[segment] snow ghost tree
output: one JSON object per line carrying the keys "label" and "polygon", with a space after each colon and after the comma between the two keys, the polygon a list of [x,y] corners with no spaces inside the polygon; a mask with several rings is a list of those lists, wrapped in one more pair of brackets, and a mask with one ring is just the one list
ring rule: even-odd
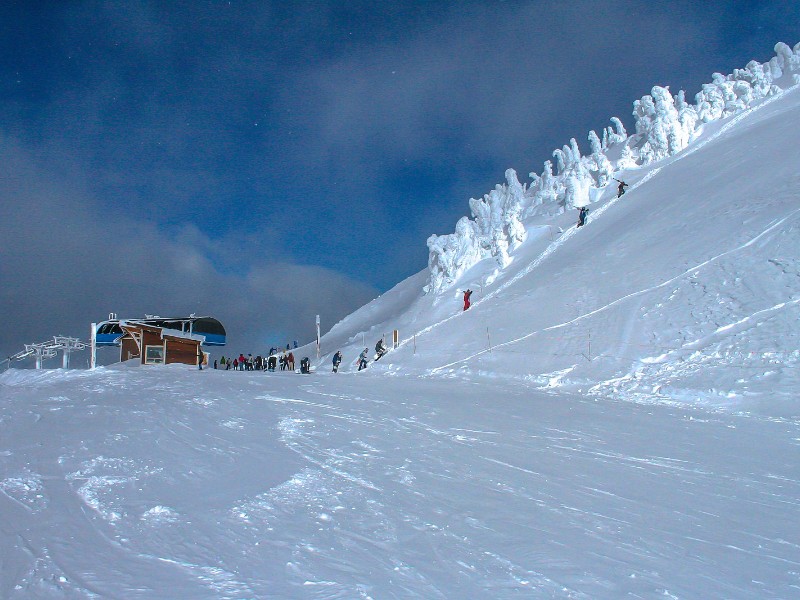
{"label": "snow ghost tree", "polygon": [[555,150],[553,154],[556,159],[559,170],[558,176],[563,180],[564,191],[563,206],[568,209],[589,205],[589,191],[594,182],[589,170],[588,161],[582,157],[576,140],[572,138],[569,146],[565,146],[560,150]]}
{"label": "snow ghost tree", "polygon": [[614,169],[611,163],[605,154],[601,141],[593,129],[589,134],[588,139],[590,144],[591,154],[588,158],[589,160],[589,169],[594,175],[594,187],[604,188],[609,182],[612,176]]}
{"label": "snow ghost tree", "polygon": [[427,243],[429,250],[429,269],[431,277],[425,291],[444,289],[453,283],[463,272],[483,258],[480,242],[476,233],[474,223],[466,217],[462,217],[457,223],[455,233],[441,236],[433,235],[428,238]]}
{"label": "snow ghost tree", "polygon": [[650,95],[645,96],[634,103],[634,115],[636,119],[636,131],[642,138],[640,157],[645,164],[671,156],[684,149],[687,145],[692,132],[684,130],[674,98],[667,87],[654,86]]}
{"label": "snow ghost tree", "polygon": [[613,127],[606,127],[603,131],[602,147],[605,151],[618,144],[627,140],[628,136],[626,131],[620,119],[616,117],[612,117],[611,120]]}

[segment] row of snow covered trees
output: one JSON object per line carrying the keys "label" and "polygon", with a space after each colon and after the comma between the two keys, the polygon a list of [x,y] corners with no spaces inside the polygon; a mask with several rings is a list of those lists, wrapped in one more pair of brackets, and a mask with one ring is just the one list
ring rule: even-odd
{"label": "row of snow covered trees", "polygon": [[785,88],[800,83],[800,42],[793,49],[781,42],[775,46],[776,56],[764,64],[754,61],[726,76],[716,73],[695,97],[695,103],[689,105],[682,90],[674,97],[667,87],[654,87],[650,94],[634,102],[635,133],[629,137],[619,118],[611,118],[612,126],[603,130],[601,138],[592,130],[588,137],[590,154],[583,156],[576,140],[553,152],[556,163],[555,174],[552,161],[546,161],[541,175],[532,172],[530,186],[521,184],[513,168],[506,171],[506,184],[500,185],[480,199],[469,199],[472,218],[464,217],[457,222],[455,233],[441,236],[433,235],[428,239],[430,279],[426,291],[440,291],[452,285],[467,269],[485,258],[494,257],[501,269],[510,263],[509,252],[526,238],[525,220],[535,215],[556,214],[591,203],[617,172],[644,166],[680,152],[701,132],[702,125],[741,112],[760,100],[779,93]]}

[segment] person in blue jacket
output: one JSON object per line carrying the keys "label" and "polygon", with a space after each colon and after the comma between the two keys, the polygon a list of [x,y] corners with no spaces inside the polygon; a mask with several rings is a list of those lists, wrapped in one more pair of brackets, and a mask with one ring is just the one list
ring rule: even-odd
{"label": "person in blue jacket", "polygon": [[359,362],[358,371],[366,368],[368,361],[368,355],[369,351],[368,348],[364,348],[364,349],[359,356],[358,360]]}

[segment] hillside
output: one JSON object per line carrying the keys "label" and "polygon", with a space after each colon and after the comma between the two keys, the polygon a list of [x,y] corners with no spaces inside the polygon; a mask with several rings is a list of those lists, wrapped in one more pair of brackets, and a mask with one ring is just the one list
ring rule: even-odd
{"label": "hillside", "polygon": [[[619,200],[612,185],[591,205],[587,226],[575,229],[576,211],[529,222],[527,239],[511,254],[512,264],[499,271],[493,259],[482,260],[461,276],[454,287],[439,293],[423,293],[424,273],[411,278],[338,324],[323,340],[323,350],[331,353],[342,346],[350,357],[394,329],[399,329],[403,345],[373,367],[389,372],[514,378],[544,387],[563,386],[597,395],[616,394],[629,399],[747,407],[769,405],[771,410],[793,412],[793,391],[797,389],[798,303],[800,299],[800,246],[797,242],[800,184],[796,166],[794,132],[800,124],[800,97],[795,87],[730,119],[708,126],[688,150],[645,168],[619,174],[631,187]],[[461,290],[474,289],[472,309],[462,315]]]}

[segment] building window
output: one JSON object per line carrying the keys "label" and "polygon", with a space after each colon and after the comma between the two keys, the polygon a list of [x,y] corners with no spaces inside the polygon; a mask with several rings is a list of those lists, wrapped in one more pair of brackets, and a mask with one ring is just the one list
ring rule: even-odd
{"label": "building window", "polygon": [[156,346],[155,345],[145,346],[145,364],[164,364],[164,347],[160,345]]}

